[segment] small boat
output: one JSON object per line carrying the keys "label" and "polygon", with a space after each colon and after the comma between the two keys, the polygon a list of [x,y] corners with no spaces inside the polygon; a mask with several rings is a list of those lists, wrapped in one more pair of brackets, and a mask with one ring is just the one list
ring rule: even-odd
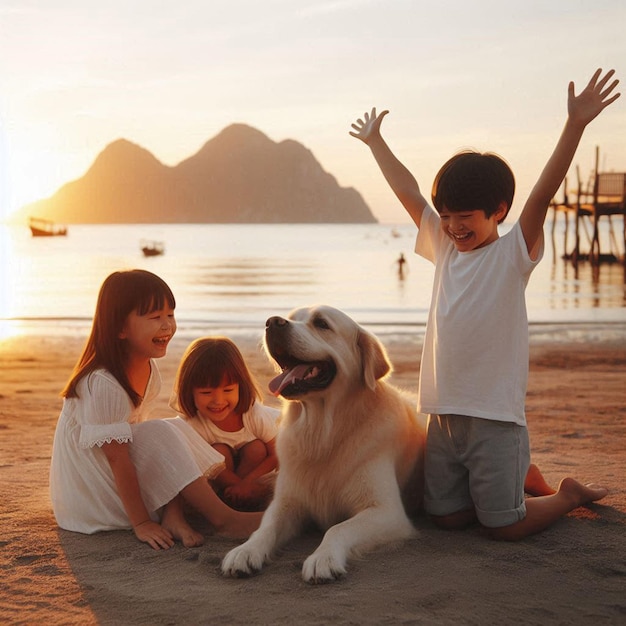
{"label": "small boat", "polygon": [[141,249],[145,257],[162,255],[165,252],[164,243],[160,241],[148,241],[142,240],[141,245]]}
{"label": "small boat", "polygon": [[58,225],[51,221],[42,218],[30,217],[29,220],[29,227],[33,236],[37,237],[62,236],[67,236],[67,227],[63,225]]}

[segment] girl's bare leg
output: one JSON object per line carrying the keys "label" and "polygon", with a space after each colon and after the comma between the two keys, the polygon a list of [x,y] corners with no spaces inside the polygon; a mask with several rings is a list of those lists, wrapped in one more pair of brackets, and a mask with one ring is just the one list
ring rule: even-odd
{"label": "girl's bare leg", "polygon": [[557,493],[549,495],[526,499],[526,517],[522,520],[506,527],[490,529],[490,534],[496,539],[514,541],[539,532],[550,526],[565,514],[581,506],[604,498],[608,493],[607,489],[595,484],[584,485],[571,478],[566,478],[561,481]]}
{"label": "girl's bare leg", "polygon": [[240,512],[231,508],[220,499],[208,482],[206,478],[200,477],[185,487],[181,492],[184,499],[206,518],[218,534],[228,537],[241,539],[246,538],[259,526],[263,512]]}
{"label": "girl's bare leg", "polygon": [[204,541],[204,536],[200,533],[194,530],[188,523],[184,515],[182,498],[178,496],[168,503],[164,508],[161,524],[166,529],[177,539],[182,542],[185,547],[195,547],[203,545]]}
{"label": "girl's bare leg", "polygon": [[245,478],[263,462],[267,457],[268,453],[267,448],[264,442],[258,439],[257,439],[250,442],[241,448],[239,465],[236,470],[237,475],[241,478]]}
{"label": "girl's bare leg", "polygon": [[235,465],[233,455],[233,449],[228,445],[219,443],[215,443],[211,446],[224,457],[225,468],[231,472],[235,472]]}

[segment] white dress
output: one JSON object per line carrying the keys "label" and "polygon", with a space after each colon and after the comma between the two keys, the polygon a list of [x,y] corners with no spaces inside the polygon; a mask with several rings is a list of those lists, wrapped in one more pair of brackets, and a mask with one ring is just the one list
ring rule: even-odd
{"label": "white dress", "polygon": [[106,370],[98,370],[83,378],[77,386],[78,397],[65,399],[55,432],[50,473],[50,493],[55,516],[60,528],[89,534],[103,530],[128,529],[131,525],[117,491],[111,467],[101,447],[105,443],[115,441],[128,444],[131,458],[136,469],[142,497],[152,519],[158,522],[158,510],[170,501],[186,486],[201,476],[214,477],[224,469],[224,458],[208,444],[181,418],[147,420],[151,408],[160,391],[161,379],[156,363],[152,360],[150,378],[142,404],[135,408],[119,382]]}

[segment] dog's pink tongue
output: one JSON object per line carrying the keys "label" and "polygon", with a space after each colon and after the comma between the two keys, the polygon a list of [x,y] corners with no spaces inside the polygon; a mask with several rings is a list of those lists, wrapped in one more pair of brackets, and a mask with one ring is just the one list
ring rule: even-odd
{"label": "dog's pink tongue", "polygon": [[283,371],[283,372],[269,382],[269,389],[273,395],[278,396],[285,387],[295,381],[303,379],[309,370],[311,365],[304,364],[300,364],[291,369]]}

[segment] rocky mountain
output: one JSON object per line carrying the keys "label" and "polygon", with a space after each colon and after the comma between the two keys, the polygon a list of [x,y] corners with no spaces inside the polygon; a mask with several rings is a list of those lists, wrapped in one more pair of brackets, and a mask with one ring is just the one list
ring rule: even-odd
{"label": "rocky mountain", "polygon": [[51,197],[28,205],[20,210],[21,217],[32,215],[67,224],[82,223],[359,223],[377,222],[361,196],[354,188],[340,188],[335,178],[324,170],[309,150],[296,141],[288,140],[276,143],[258,130],[243,124],[233,124],[209,141],[194,155],[173,167],[164,165],[146,150],[124,139],[111,143],[100,153],[84,176],[63,186]]}

